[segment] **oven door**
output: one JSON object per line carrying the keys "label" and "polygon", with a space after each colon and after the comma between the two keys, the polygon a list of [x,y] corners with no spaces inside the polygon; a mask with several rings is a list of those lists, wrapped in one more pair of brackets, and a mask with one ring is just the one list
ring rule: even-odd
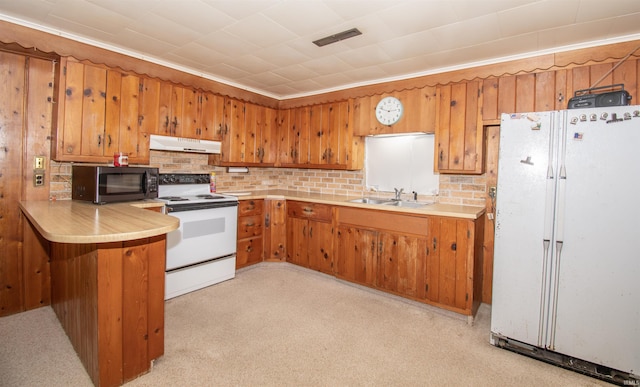
{"label": "oven door", "polygon": [[229,206],[189,210],[169,213],[169,215],[177,217],[180,221],[179,228],[168,233],[167,238],[166,270],[168,271],[179,268],[234,254],[236,253],[237,222],[237,203],[229,203]]}

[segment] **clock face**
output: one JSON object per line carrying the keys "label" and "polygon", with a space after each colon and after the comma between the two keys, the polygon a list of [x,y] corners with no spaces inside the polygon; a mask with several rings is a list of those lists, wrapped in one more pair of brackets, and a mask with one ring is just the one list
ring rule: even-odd
{"label": "clock face", "polygon": [[382,124],[387,125],[391,125],[397,122],[401,117],[403,113],[403,106],[400,100],[394,97],[385,97],[377,104],[375,112],[377,120]]}

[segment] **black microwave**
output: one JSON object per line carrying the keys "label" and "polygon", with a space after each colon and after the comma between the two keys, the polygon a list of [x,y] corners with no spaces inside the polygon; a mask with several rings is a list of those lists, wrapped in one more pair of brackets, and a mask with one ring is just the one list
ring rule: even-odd
{"label": "black microwave", "polygon": [[98,204],[102,204],[116,202],[131,201],[158,198],[158,183],[159,173],[157,168],[139,167],[116,167],[104,166],[72,165],[72,199],[88,201]]}

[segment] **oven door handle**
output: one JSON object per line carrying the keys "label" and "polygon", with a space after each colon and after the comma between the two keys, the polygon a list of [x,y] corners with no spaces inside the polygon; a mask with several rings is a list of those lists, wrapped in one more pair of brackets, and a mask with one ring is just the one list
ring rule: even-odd
{"label": "oven door handle", "polygon": [[239,202],[215,202],[217,203],[209,202],[204,203],[184,203],[171,205],[171,204],[165,206],[168,213],[174,212],[178,212],[200,210],[213,209],[217,208],[232,207],[237,207]]}

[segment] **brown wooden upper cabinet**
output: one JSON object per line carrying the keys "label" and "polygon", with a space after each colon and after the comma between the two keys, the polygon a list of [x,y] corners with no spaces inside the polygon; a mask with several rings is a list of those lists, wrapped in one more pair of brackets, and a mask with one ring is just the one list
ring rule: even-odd
{"label": "brown wooden upper cabinet", "polygon": [[[436,117],[437,88],[433,86],[413,89],[379,95],[359,97],[355,99],[354,106],[354,135],[360,136],[417,132],[431,133],[435,133]],[[375,109],[379,101],[388,96],[392,96],[398,98],[403,105],[403,114],[399,121],[392,125],[384,125],[377,121],[375,113]]]}
{"label": "brown wooden upper cabinet", "polygon": [[436,144],[434,164],[437,172],[441,173],[464,174],[480,174],[484,172],[483,151],[483,129],[481,113],[482,100],[481,85],[479,81],[472,81],[438,86],[435,140]]}
{"label": "brown wooden upper cabinet", "polygon": [[130,163],[148,163],[148,139],[146,135],[139,136],[139,106],[140,78],[134,75],[123,73],[100,66],[84,64],[71,58],[62,58],[58,100],[57,123],[54,129],[55,143],[52,152],[52,159],[60,161],[95,162],[108,162],[113,160],[113,154],[117,152],[128,153]]}
{"label": "brown wooden upper cabinet", "polygon": [[322,104],[279,110],[277,115],[278,165],[285,167],[338,169],[362,169],[364,145],[361,139],[353,136],[353,99]]}
{"label": "brown wooden upper cabinet", "polygon": [[161,82],[159,89],[158,130],[157,134],[169,136],[173,136],[193,138],[198,138],[197,132],[200,127],[199,106],[199,92],[195,90],[176,85],[166,82]]}
{"label": "brown wooden upper cabinet", "polygon": [[276,146],[275,137],[277,113],[275,109],[265,107],[226,97],[224,109],[224,128],[222,132],[222,152],[220,164],[226,166],[274,166],[276,158]]}

